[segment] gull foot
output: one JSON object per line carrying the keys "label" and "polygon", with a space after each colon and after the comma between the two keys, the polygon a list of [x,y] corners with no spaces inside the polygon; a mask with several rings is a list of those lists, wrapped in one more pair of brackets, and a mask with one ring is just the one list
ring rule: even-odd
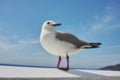
{"label": "gull foot", "polygon": [[59,70],[68,71],[69,71],[69,68],[58,68]]}

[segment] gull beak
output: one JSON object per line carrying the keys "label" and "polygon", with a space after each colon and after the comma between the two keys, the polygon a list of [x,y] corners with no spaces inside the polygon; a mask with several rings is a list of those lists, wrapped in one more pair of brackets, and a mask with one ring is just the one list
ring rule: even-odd
{"label": "gull beak", "polygon": [[57,23],[52,25],[54,26],[57,27],[55,26],[60,26],[61,24],[62,23]]}

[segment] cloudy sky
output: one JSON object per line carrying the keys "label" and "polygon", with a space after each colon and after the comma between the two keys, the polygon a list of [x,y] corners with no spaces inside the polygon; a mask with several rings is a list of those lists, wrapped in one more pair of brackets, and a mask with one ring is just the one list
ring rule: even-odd
{"label": "cloudy sky", "polygon": [[[56,28],[56,30],[68,32],[73,34],[80,38],[80,39],[91,42],[102,42],[102,46],[100,48],[96,49],[92,49],[80,51],[78,54],[70,56],[70,65],[71,67],[82,68],[90,68],[94,69],[105,66],[120,63],[120,1],[118,0],[0,0],[0,63],[13,64],[31,65],[40,66],[50,66],[55,67],[57,62],[58,57],[50,54],[43,49],[40,44],[39,41],[40,34],[42,23],[47,20],[53,20],[53,21],[62,23],[62,26]],[[65,63],[65,59],[64,57],[61,65],[66,67]]]}

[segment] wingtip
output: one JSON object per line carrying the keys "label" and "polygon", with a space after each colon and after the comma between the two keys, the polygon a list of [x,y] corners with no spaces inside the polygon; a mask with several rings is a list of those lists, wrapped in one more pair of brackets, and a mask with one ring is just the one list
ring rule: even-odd
{"label": "wingtip", "polygon": [[102,45],[102,43],[97,43],[98,45]]}

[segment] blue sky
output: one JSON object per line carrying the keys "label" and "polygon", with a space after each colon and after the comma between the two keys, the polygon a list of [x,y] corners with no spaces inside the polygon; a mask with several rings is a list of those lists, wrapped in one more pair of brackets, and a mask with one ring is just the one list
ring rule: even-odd
{"label": "blue sky", "polygon": [[[90,68],[94,69],[105,66],[120,63],[120,9],[120,1],[118,0],[0,0],[0,63],[15,64],[31,65],[40,66],[51,66],[55,67],[57,62],[58,57],[50,54],[45,51],[41,46],[39,42],[39,39],[42,23],[47,20],[53,20],[53,21],[62,23],[62,26],[56,28],[56,30],[68,32],[73,34],[80,38],[80,39],[91,42],[101,42],[103,43],[101,47],[97,49],[81,50],[78,54],[70,56],[70,65],[71,67],[84,68]],[[64,57],[61,65],[65,67],[65,59]]]}

